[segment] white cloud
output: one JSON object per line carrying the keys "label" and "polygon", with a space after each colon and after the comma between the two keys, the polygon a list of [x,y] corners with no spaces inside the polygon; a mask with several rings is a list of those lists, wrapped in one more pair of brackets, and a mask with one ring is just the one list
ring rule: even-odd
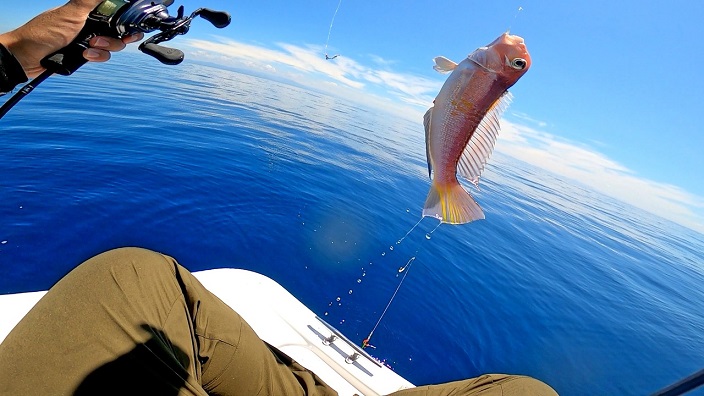
{"label": "white cloud", "polygon": [[369,55],[369,57],[375,64],[387,67],[392,65],[396,63],[396,62],[392,60],[388,60],[376,55],[371,54],[373,55]]}
{"label": "white cloud", "polygon": [[638,175],[630,169],[589,147],[573,142],[566,141],[555,136],[521,124],[511,122],[504,119],[502,123],[502,133],[497,142],[496,150],[528,163],[535,165],[559,175],[578,181],[605,195],[610,196],[693,229],[704,232],[704,198],[692,194],[677,186],[649,180]]}
{"label": "white cloud", "polygon": [[[406,109],[396,104],[392,110],[396,113],[405,113],[406,117],[417,119],[430,106],[442,83],[440,79],[434,80],[412,74],[395,72],[389,68],[394,62],[375,56],[370,56],[380,68],[369,67],[342,55],[332,60],[325,59],[321,48],[314,46],[301,46],[285,43],[277,43],[275,49],[240,42],[225,38],[219,38],[215,41],[192,39],[186,40],[186,44],[199,52],[200,57],[229,66],[246,68],[274,74],[279,77],[292,80],[315,89],[321,89],[321,81],[334,82],[338,92],[330,92],[341,97],[339,89],[348,88],[344,93],[347,98],[368,104],[371,98],[373,104],[383,103],[388,108],[388,97],[398,98],[398,103],[407,105]],[[308,78],[301,78],[301,72],[307,74]]]}
{"label": "white cloud", "polygon": [[[314,46],[303,47],[284,43],[276,44],[276,50],[220,37],[217,42],[189,39],[186,44],[201,51],[201,57],[230,66],[242,67],[271,73],[298,83],[380,109],[417,121],[431,104],[445,77],[441,77],[436,80],[412,74],[397,72],[391,69],[393,62],[376,56],[368,56],[378,68],[366,66],[352,59],[341,56],[332,61],[325,60],[322,49]],[[624,166],[600,153],[591,147],[568,141],[540,130],[548,125],[546,121],[537,120],[524,113],[511,112],[521,123],[502,120],[502,132],[497,142],[497,150],[523,161],[540,167],[562,176],[579,181],[602,193],[704,233],[704,199],[673,185],[653,181],[643,178]]]}
{"label": "white cloud", "polygon": [[548,125],[547,122],[543,121],[537,120],[524,113],[518,112],[511,112],[512,116],[519,119],[526,121],[532,124],[534,124],[540,127],[545,127]]}

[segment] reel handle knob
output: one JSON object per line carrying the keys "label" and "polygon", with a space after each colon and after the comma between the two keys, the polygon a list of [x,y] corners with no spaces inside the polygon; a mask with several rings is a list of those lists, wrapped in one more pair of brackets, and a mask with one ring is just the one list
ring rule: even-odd
{"label": "reel handle knob", "polygon": [[199,16],[208,21],[217,28],[223,28],[229,25],[231,21],[231,17],[229,13],[222,11],[217,11],[206,8],[199,9]]}
{"label": "reel handle knob", "polygon": [[178,65],[183,61],[184,57],[184,53],[180,50],[163,46],[153,43],[143,43],[139,48],[140,51],[153,57],[160,61],[161,63],[169,65]]}

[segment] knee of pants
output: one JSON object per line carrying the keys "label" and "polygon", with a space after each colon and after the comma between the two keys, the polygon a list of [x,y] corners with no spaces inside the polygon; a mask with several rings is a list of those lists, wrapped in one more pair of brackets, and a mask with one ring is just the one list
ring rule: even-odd
{"label": "knee of pants", "polygon": [[148,276],[153,276],[159,274],[170,276],[175,275],[175,260],[170,257],[161,254],[151,250],[135,247],[123,247],[110,250],[99,254],[85,261],[68,274],[65,278],[70,278],[78,276],[86,278],[86,281],[93,282],[99,281],[101,276],[107,276],[114,278],[123,273],[139,273],[143,278],[148,279]]}
{"label": "knee of pants", "polygon": [[530,377],[517,375],[495,374],[486,374],[478,377],[457,381],[434,385],[423,386],[395,392],[388,396],[470,396],[474,395],[489,396],[557,396],[557,393],[548,385],[540,381]]}

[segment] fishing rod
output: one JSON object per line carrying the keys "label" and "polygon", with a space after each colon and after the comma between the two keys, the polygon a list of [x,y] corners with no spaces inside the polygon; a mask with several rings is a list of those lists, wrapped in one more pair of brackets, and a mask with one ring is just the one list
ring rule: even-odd
{"label": "fishing rod", "polygon": [[704,385],[704,369],[703,369],[687,377],[652,394],[651,396],[676,396],[681,395],[694,389]]}
{"label": "fishing rod", "polygon": [[159,43],[171,40],[178,35],[186,34],[189,30],[191,21],[198,16],[208,21],[217,28],[224,28],[232,22],[229,13],[205,8],[199,8],[188,16],[184,17],[184,6],[179,6],[176,17],[169,15],[167,7],[173,4],[174,0],[105,0],[90,13],[83,27],[77,36],[69,45],[42,59],[41,64],[46,70],[23,87],[0,108],[1,119],[9,110],[41,83],[54,74],[69,76],[88,61],[83,56],[83,51],[89,47],[89,41],[96,36],[105,36],[120,38],[139,33],[150,33],[157,30],[161,31],[145,41],[139,46],[139,50],[155,58],[165,65],[178,65],[184,60],[184,53],[180,50],[159,45]]}

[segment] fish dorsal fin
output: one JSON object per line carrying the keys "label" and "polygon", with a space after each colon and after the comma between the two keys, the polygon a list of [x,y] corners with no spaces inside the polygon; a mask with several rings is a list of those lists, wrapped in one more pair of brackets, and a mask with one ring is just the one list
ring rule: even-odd
{"label": "fish dorsal fin", "polygon": [[435,63],[433,67],[435,70],[441,73],[448,73],[454,70],[458,65],[458,64],[449,59],[442,56],[438,56],[433,59]]}
{"label": "fish dorsal fin", "polygon": [[464,150],[458,163],[458,173],[462,176],[466,178],[478,188],[479,178],[487,162],[493,151],[498,134],[500,130],[500,124],[499,120],[501,115],[511,102],[512,96],[507,90],[500,98],[495,101],[479,124]]}
{"label": "fish dorsal fin", "polygon": [[429,136],[431,120],[432,112],[434,107],[430,107],[425,114],[423,122],[425,131],[426,153],[426,157],[428,169],[429,178],[431,177],[432,165],[430,156],[429,141]]}

